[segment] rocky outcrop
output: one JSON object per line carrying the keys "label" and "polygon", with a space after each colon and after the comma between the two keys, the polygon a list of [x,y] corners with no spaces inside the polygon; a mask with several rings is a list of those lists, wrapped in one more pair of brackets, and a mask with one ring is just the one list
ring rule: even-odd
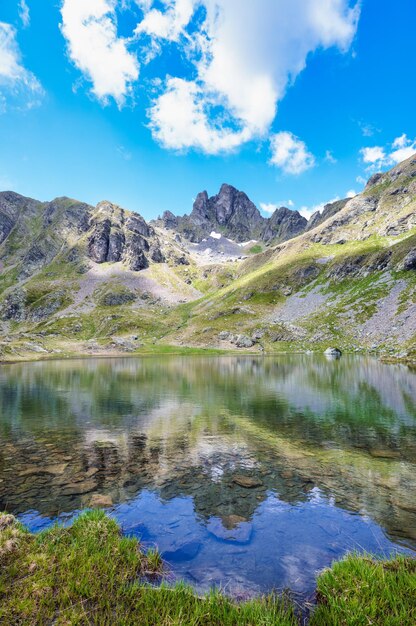
{"label": "rocky outcrop", "polygon": [[268,221],[262,233],[261,239],[266,243],[273,241],[277,243],[286,241],[304,232],[308,223],[306,219],[297,211],[291,210],[285,207],[280,207],[274,212]]}
{"label": "rocky outcrop", "polygon": [[330,203],[326,204],[321,213],[319,210],[312,214],[312,215],[308,222],[306,230],[308,231],[318,226],[337,213],[343,209],[347,203],[349,199],[343,199]]}
{"label": "rocky outcrop", "polygon": [[416,270],[416,249],[415,249],[413,250],[412,250],[408,253],[400,264],[398,269],[402,271],[405,271]]}
{"label": "rocky outcrop", "polygon": [[91,219],[90,228],[91,233],[88,237],[88,257],[96,263],[113,262],[125,262],[131,270],[138,271],[148,267],[150,259],[158,264],[165,261],[159,241],[153,228],[149,226],[139,214],[128,214],[118,206],[105,201],[97,205],[97,211]]}
{"label": "rocky outcrop", "polygon": [[90,261],[100,264],[122,262],[135,271],[148,267],[149,263],[163,263],[165,259],[160,242],[153,228],[138,214],[126,211],[118,206],[106,201],[101,202],[96,207],[64,197],[58,198],[50,202],[42,203],[11,192],[2,192],[0,196],[0,260],[4,267],[13,267],[19,281],[26,280],[59,257],[61,263],[68,262],[75,264],[80,273],[87,271]]}
{"label": "rocky outcrop", "polygon": [[205,190],[198,194],[194,203],[190,216],[176,217],[169,211],[165,211],[160,221],[163,227],[170,230],[176,230],[191,242],[198,243],[209,236],[212,231],[220,233],[224,236],[239,243],[255,240],[278,243],[292,238],[305,231],[307,220],[297,212],[284,207],[277,209],[271,218],[264,218],[254,204],[246,194],[227,184],[223,184],[218,194],[210,198]]}

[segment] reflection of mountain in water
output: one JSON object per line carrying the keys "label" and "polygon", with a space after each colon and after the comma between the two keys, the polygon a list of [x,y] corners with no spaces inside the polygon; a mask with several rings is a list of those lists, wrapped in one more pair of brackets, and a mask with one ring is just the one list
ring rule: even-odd
{"label": "reflection of mountain in water", "polygon": [[[93,493],[109,494],[114,503],[130,501],[142,488],[157,490],[165,500],[180,495],[192,496],[196,512],[206,521],[213,516],[221,518],[226,529],[252,517],[269,492],[276,492],[281,500],[293,504],[307,500],[318,490],[346,510],[367,513],[393,536],[416,542],[415,470],[416,450],[416,422],[415,417],[416,375],[401,366],[387,366],[370,359],[347,358],[334,362],[303,356],[279,358],[211,358],[131,359],[43,363],[9,366],[0,370],[0,432],[4,443],[0,452],[0,508],[20,513],[31,508],[52,516],[88,505]],[[252,486],[242,486],[241,477],[252,479]]]}

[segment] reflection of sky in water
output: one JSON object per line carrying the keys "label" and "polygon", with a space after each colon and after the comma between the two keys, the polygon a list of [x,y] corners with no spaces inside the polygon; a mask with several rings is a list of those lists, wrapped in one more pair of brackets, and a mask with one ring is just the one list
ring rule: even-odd
{"label": "reflection of sky in water", "polygon": [[[306,597],[313,593],[316,574],[349,551],[355,550],[388,556],[397,551],[398,546],[387,539],[381,528],[366,516],[353,514],[338,508],[314,489],[307,502],[292,505],[281,501],[271,492],[259,506],[252,520],[240,523],[231,528],[226,528],[221,518],[213,517],[206,522],[196,515],[192,497],[179,497],[164,502],[154,492],[144,491],[135,499],[115,507],[113,513],[122,526],[124,534],[138,537],[146,547],[158,546],[172,573],[171,579],[183,579],[203,592],[214,586],[223,588],[232,595],[244,597],[277,589],[282,590],[287,588]],[[32,530],[37,531],[52,524],[52,520],[30,513],[19,517]],[[62,521],[70,521],[64,515]]]}
{"label": "reflection of sky in water", "polygon": [[[203,590],[212,585],[222,586],[238,596],[285,587],[307,594],[313,590],[315,573],[353,548],[383,555],[400,545],[416,547],[416,375],[408,368],[384,365],[372,359],[347,357],[333,363],[316,356],[289,356],[276,358],[253,358],[249,357],[116,359],[19,364],[0,368],[0,507],[16,514],[33,530],[40,530],[58,518],[67,523],[80,510],[89,506],[93,494],[108,496],[114,504],[112,510],[126,533],[140,536],[147,545],[157,544],[175,574]],[[255,481],[248,489],[236,477]]]}

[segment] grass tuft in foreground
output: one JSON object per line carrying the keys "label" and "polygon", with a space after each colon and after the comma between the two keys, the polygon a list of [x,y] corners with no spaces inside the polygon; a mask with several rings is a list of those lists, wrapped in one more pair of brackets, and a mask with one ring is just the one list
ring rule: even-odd
{"label": "grass tuft in foreground", "polygon": [[411,626],[416,624],[416,560],[401,555],[387,562],[353,554],[343,560],[334,564],[319,577],[317,588],[318,606],[311,621],[312,626],[365,626],[373,624],[379,626]]}
{"label": "grass tuft in foreground", "polygon": [[25,626],[51,624],[58,625],[77,624],[161,626],[203,626],[236,625],[293,626],[296,622],[291,608],[284,601],[273,596],[239,605],[216,592],[200,598],[186,585],[153,587],[143,582],[144,578],[161,573],[162,563],[158,553],[143,554],[136,539],[122,537],[117,523],[98,510],[82,514],[70,528],[55,527],[38,535],[30,534],[10,516],[0,516],[0,624]]}
{"label": "grass tuft in foreground", "polygon": [[[286,598],[272,595],[241,604],[236,603],[215,591],[201,598],[185,585],[153,587],[144,581],[162,574],[162,560],[157,552],[144,553],[135,539],[122,537],[117,523],[99,511],[83,513],[70,528],[55,527],[38,535],[29,534],[11,515],[0,515],[0,623],[12,626],[53,625],[164,626],[299,626],[302,621]],[[416,622],[416,560],[402,557],[383,562],[352,555],[323,573],[318,580],[318,605],[310,620],[311,626],[413,626]]]}

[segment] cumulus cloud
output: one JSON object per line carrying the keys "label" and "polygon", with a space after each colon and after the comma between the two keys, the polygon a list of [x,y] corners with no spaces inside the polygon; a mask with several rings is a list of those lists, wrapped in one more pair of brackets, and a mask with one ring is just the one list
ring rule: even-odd
{"label": "cumulus cloud", "polygon": [[29,7],[26,1],[27,0],[20,0],[18,7],[18,11],[20,19],[24,28],[27,28],[30,24],[30,12]]}
{"label": "cumulus cloud", "polygon": [[309,207],[307,206],[302,206],[299,211],[300,214],[308,220],[309,220],[314,213],[318,212],[322,213],[326,205],[340,200],[340,196],[338,196],[326,201]]}
{"label": "cumulus cloud", "polygon": [[[177,82],[173,92],[172,78],[167,79],[164,91],[155,102],[150,111],[151,127],[156,138],[166,145],[164,138],[169,135],[171,148],[195,147],[211,153],[233,148],[248,140],[266,135],[276,114],[278,102],[282,99],[288,86],[305,67],[307,57],[310,52],[335,46],[344,51],[348,49],[355,34],[359,15],[358,5],[350,9],[348,0],[263,0],[261,8],[251,0],[164,0],[155,10],[150,2],[141,5],[145,15],[136,30],[138,36],[143,33],[157,41],[186,41],[187,58],[193,63],[194,76],[187,86],[180,84],[181,97],[186,90],[188,94],[188,112],[195,116],[190,118],[186,142],[173,128],[174,121],[169,115],[164,128],[165,118],[159,115],[168,95],[170,99],[177,90]],[[202,5],[205,10],[205,18],[198,29],[192,20],[196,7]],[[207,130],[216,134],[216,141],[201,139]],[[227,124],[222,126],[225,109]],[[214,108],[219,107],[219,115],[215,115]],[[191,93],[193,106],[189,105]],[[178,127],[183,125],[179,118]],[[233,124],[228,123],[231,116]]]}
{"label": "cumulus cloud", "polygon": [[270,163],[276,166],[286,173],[296,175],[301,173],[314,166],[315,162],[315,158],[308,150],[305,143],[291,133],[284,131],[271,136],[270,141],[271,154]]}
{"label": "cumulus cloud", "polygon": [[269,214],[273,214],[279,207],[286,207],[290,208],[294,207],[294,203],[293,201],[289,199],[289,200],[282,201],[276,204],[272,203],[260,203],[260,206],[263,211]]}
{"label": "cumulus cloud", "polygon": [[189,23],[195,10],[195,0],[177,0],[163,3],[164,7],[164,11],[158,8],[151,8],[152,3],[150,0],[146,0],[138,3],[140,7],[145,13],[144,17],[135,30],[136,35],[146,34],[154,38],[177,42],[184,33],[184,29]]}
{"label": "cumulus cloud", "polygon": [[305,67],[309,53],[334,47],[345,53],[350,46],[356,31],[360,11],[358,2],[351,7],[352,0],[262,0],[261,6],[252,0],[134,0],[140,11],[140,18],[130,39],[123,38],[117,34],[117,11],[128,10],[133,0],[61,0],[62,31],[67,41],[70,58],[92,85],[93,94],[105,104],[112,97],[121,107],[137,82],[139,74],[139,63],[148,65],[170,45],[184,64],[176,64],[174,75],[160,74],[160,65],[155,71],[160,83],[149,110],[150,127],[155,138],[165,147],[180,150],[194,148],[212,154],[233,150],[249,140],[266,137],[276,115],[278,103],[284,96],[288,87]]}
{"label": "cumulus cloud", "polygon": [[62,20],[61,29],[63,34],[67,41],[69,55],[71,59],[92,84],[92,93],[105,104],[112,97],[120,107],[124,104],[127,96],[131,94],[133,86],[139,75],[139,64],[136,56],[129,51],[126,39],[118,36],[117,31],[116,10],[117,0],[63,0],[61,11]]}
{"label": "cumulus cloud", "polygon": [[165,92],[158,99],[151,112],[151,120],[150,127],[156,139],[166,148],[184,150],[192,147],[201,149],[208,154],[216,154],[234,149],[250,137],[246,128],[240,131],[221,126],[214,126],[209,120],[208,108],[215,105],[215,100],[210,101],[207,97],[203,97],[194,82],[176,78],[169,78]]}
{"label": "cumulus cloud", "polygon": [[8,23],[0,22],[0,112],[4,112],[10,106],[14,108],[30,108],[39,104],[44,93],[41,84],[32,72],[25,68],[22,62],[20,50],[17,41],[15,28]]}
{"label": "cumulus cloud", "polygon": [[390,144],[384,147],[380,146],[365,147],[360,150],[360,153],[363,163],[367,165],[367,171],[370,172],[378,170],[382,170],[388,167],[391,167],[412,156],[416,151],[416,139],[410,140],[405,133],[398,137]]}
{"label": "cumulus cloud", "polygon": [[[309,207],[307,206],[302,206],[299,211],[302,216],[309,220],[314,213],[318,211],[322,213],[326,205],[339,201],[342,198],[339,196],[335,196],[335,197],[318,204]],[[357,194],[355,190],[351,189],[346,192],[342,197],[350,199],[356,196]]]}

